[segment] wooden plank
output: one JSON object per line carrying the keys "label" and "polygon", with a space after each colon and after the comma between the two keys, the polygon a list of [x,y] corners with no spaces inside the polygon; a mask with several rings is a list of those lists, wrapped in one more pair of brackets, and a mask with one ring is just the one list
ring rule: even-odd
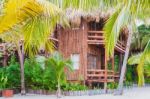
{"label": "wooden plank", "polygon": [[124,45],[119,39],[117,42],[117,43],[124,47],[125,47],[125,43]]}
{"label": "wooden plank", "polygon": [[104,75],[100,74],[87,74],[88,77],[104,77]]}
{"label": "wooden plank", "polygon": [[119,51],[120,52],[125,53],[125,50],[124,50],[117,46],[115,46],[115,49]]}
{"label": "wooden plank", "polygon": [[103,31],[88,31],[88,33],[98,33],[103,34],[105,32]]}
{"label": "wooden plank", "polygon": [[117,46],[122,49],[125,50],[125,47],[124,47],[117,43],[116,46]]}
{"label": "wooden plank", "polygon": [[[105,83],[105,80],[103,79],[98,79],[96,80],[86,80],[89,82],[101,82]],[[114,82],[114,79],[108,79],[107,82]]]}

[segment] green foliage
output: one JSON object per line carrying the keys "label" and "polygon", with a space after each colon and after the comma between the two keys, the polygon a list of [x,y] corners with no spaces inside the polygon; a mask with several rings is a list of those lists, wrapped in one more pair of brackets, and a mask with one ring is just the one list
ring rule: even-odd
{"label": "green foliage", "polygon": [[128,87],[131,86],[132,86],[133,82],[125,81],[124,86]]}
{"label": "green foliage", "polygon": [[11,60],[8,66],[1,68],[0,69],[0,79],[4,79],[5,78],[6,79],[7,77],[7,82],[5,88],[18,88],[20,85],[20,71],[19,64],[20,63],[16,62],[14,55],[13,57],[12,55]]}
{"label": "green foliage", "polygon": [[86,90],[88,89],[87,86],[82,85],[77,83],[66,83],[62,85],[62,89],[65,91],[73,91]]}
{"label": "green foliage", "polygon": [[7,88],[6,87],[7,82],[8,80],[6,75],[5,74],[4,69],[0,69],[0,90],[3,89]]}
{"label": "green foliage", "polygon": [[116,89],[118,85],[118,83],[114,82],[110,82],[112,83],[108,83],[107,88],[110,89]]}
{"label": "green foliage", "polygon": [[[114,71],[117,72],[118,72],[119,64],[119,59],[118,55],[115,55],[114,58]],[[112,62],[110,60],[108,63],[108,69],[111,70],[112,70]]]}
{"label": "green foliage", "polygon": [[52,68],[49,68],[49,69],[53,75],[53,76],[52,80],[53,78],[55,82],[56,80],[58,90],[60,90],[61,86],[66,80],[65,78],[66,78],[64,70],[66,69],[64,68],[71,70],[72,70],[72,61],[70,59],[66,60],[61,56],[63,55],[61,55],[57,52],[56,52],[53,54],[52,55],[48,60],[47,59],[46,66],[50,66]]}
{"label": "green foliage", "polygon": [[134,66],[128,65],[127,64],[126,77],[125,79],[127,79],[124,81],[129,82],[133,82],[137,81],[137,77],[136,68],[132,67]]}
{"label": "green foliage", "polygon": [[133,34],[132,43],[131,49],[134,50],[139,51],[137,52],[143,51],[144,48],[149,40],[150,36],[150,26],[142,25],[138,27],[138,32],[136,32]]}
{"label": "green foliage", "polygon": [[[41,47],[41,46],[48,51],[52,51],[54,47],[53,44],[53,42],[48,38],[52,33],[54,30],[57,23],[61,24],[63,26],[68,26],[68,22],[63,12],[60,8],[46,0],[12,0],[3,0],[6,2],[2,2],[2,6],[4,4],[5,6],[3,7],[2,8],[0,3],[0,8],[3,13],[0,18],[0,34],[1,34],[0,38],[1,38],[6,42],[13,43],[13,45],[17,45],[19,41],[24,40],[24,47],[25,53],[30,55],[31,56],[36,55]],[[18,44],[17,48],[19,46]]]}
{"label": "green foliage", "polygon": [[26,59],[24,64],[25,70],[25,79],[26,85],[29,89],[29,87],[33,89],[43,89],[43,73],[44,71],[41,67],[35,60],[34,58],[32,59]]}
{"label": "green foliage", "polygon": [[[45,59],[41,61],[45,63],[44,68],[42,67],[43,63],[39,62],[39,59],[33,58],[25,59],[24,65],[25,73],[25,77],[26,87],[30,89],[40,90],[39,89],[49,90],[54,91],[52,90],[57,90],[58,82],[59,80],[60,82],[61,89],[66,91],[71,90],[73,91],[78,90],[86,90],[87,88],[87,87],[77,83],[76,84],[68,83],[66,80],[66,76],[64,70],[64,69],[67,65],[72,71],[72,62],[69,60],[64,60],[60,54],[58,53],[54,53],[53,56],[48,59],[49,60],[44,61]],[[18,62],[16,62],[16,60],[14,56],[12,56],[10,61],[9,66],[1,68],[0,69],[0,89],[7,88],[16,88],[20,87],[20,67]]]}
{"label": "green foliage", "polygon": [[33,59],[26,59],[24,64],[25,68],[25,77],[26,85],[28,88],[37,89],[56,90],[57,89],[57,85],[59,80],[60,82],[61,87],[62,85],[62,84],[66,83],[66,76],[64,71],[65,67],[67,68],[66,66],[71,69],[72,69],[71,64],[73,63],[69,60],[64,60],[60,54],[56,52],[56,53],[53,54],[52,57],[51,57],[45,61],[45,65],[43,69],[43,63],[39,62],[39,60]]}
{"label": "green foliage", "polygon": [[15,56],[12,56],[9,64],[6,68],[6,72],[8,79],[8,83],[7,87],[12,88],[18,88],[20,85],[20,66],[18,62],[16,62]]}
{"label": "green foliage", "polygon": [[150,26],[142,25],[138,27],[139,34],[140,32],[142,36],[142,34],[145,35],[143,34],[147,35],[148,34],[149,36],[150,32]]}
{"label": "green foliage", "polygon": [[115,55],[114,60],[114,71],[117,72],[119,71],[119,56],[117,55]]}

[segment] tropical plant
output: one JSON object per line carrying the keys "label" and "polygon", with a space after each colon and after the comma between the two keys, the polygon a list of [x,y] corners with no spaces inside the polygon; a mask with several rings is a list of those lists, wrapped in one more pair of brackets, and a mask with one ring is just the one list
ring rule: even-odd
{"label": "tropical plant", "polygon": [[0,69],[0,90],[2,90],[6,88],[7,82],[8,80],[6,75],[5,74],[4,69],[2,72]]}
{"label": "tropical plant", "polygon": [[[132,34],[134,30],[136,25],[134,25],[137,18],[141,17],[141,13],[144,14],[149,8],[148,6],[150,3],[148,0],[141,0],[143,1],[137,0],[133,1],[129,0],[123,0],[121,5],[123,5],[119,7],[118,6],[118,10],[116,10],[114,14],[107,20],[107,23],[106,23],[104,28],[105,32],[105,45],[107,56],[110,56],[114,54],[114,49],[118,39],[120,31],[122,27],[127,25],[129,30],[128,34],[128,38],[125,53],[125,55],[121,72],[118,88],[118,92],[115,93],[118,94],[122,94],[123,86],[123,82],[125,75],[126,66],[129,53],[130,46],[131,44]],[[144,18],[146,18],[146,14],[144,17]],[[144,9],[146,7],[147,7],[148,8]],[[123,6],[123,8],[121,7]]]}
{"label": "tropical plant", "polygon": [[25,94],[24,74],[24,67],[23,63],[24,57],[23,59],[24,53],[24,52],[29,55],[32,56],[36,54],[37,54],[39,48],[44,47],[46,50],[51,51],[52,51],[53,47],[53,45],[51,41],[50,42],[49,37],[53,31],[57,23],[63,24],[63,23],[67,24],[67,21],[66,21],[62,11],[57,7],[53,4],[45,0],[7,0],[2,4],[4,5],[2,8],[3,12],[0,18],[0,34],[2,34],[0,37],[6,42],[8,42],[15,46],[18,52],[19,60],[20,58],[21,76],[21,93],[24,94]]}
{"label": "tropical plant", "polygon": [[107,88],[110,89],[116,89],[118,85],[119,84],[115,82],[111,82],[110,84],[109,82]]}
{"label": "tropical plant", "polygon": [[51,71],[52,69],[51,73],[52,71],[54,75],[52,76],[57,77],[55,79],[57,80],[55,80],[57,83],[57,96],[60,97],[61,97],[61,86],[65,78],[64,74],[65,76],[64,69],[67,68],[70,70],[72,70],[72,64],[71,60],[66,60],[57,52],[55,52],[48,60],[46,65],[52,66],[51,67]]}
{"label": "tropical plant", "polygon": [[[138,75],[138,79],[139,77],[138,82],[139,86],[142,86],[144,83],[144,71],[147,70],[145,71],[149,70],[144,68],[148,67],[147,68],[149,67],[149,55],[148,57],[149,50],[148,52],[149,48],[148,49],[149,45],[149,40],[150,30],[149,26],[142,25],[138,27],[138,32],[140,32],[135,34],[137,35],[133,36],[133,39],[132,46],[138,45],[136,46],[138,47],[132,48],[132,53],[136,53],[134,54],[129,58],[128,63],[131,65],[138,65],[137,67]],[[136,43],[135,42],[135,41],[139,42],[138,44]]]}
{"label": "tropical plant", "polygon": [[[149,70],[150,64],[149,60],[150,62],[150,60],[148,56],[143,56],[143,53],[141,53],[133,55],[129,58],[128,63],[130,65],[138,65],[137,68],[138,78],[138,82],[139,86],[142,86],[144,83],[144,75],[145,73],[148,77],[149,73],[150,68]],[[144,57],[144,61],[142,62],[142,66],[139,67],[139,63],[140,65],[141,63],[140,64],[142,57]]]}
{"label": "tropical plant", "polygon": [[20,65],[19,67],[19,62],[16,61],[16,57],[13,55],[12,55],[9,63],[7,67],[6,68],[6,74],[8,81],[7,87],[12,88],[19,88],[21,84],[20,79],[20,67],[19,69]]}
{"label": "tropical plant", "polygon": [[143,51],[146,45],[149,40],[150,36],[150,26],[147,26],[143,24],[143,25],[138,26],[138,31],[134,33],[133,34],[132,42],[131,46],[132,44],[131,48],[131,52],[133,53],[137,53]]}
{"label": "tropical plant", "polygon": [[65,91],[74,91],[87,90],[88,88],[84,85],[83,85],[76,83],[66,83],[62,85],[62,89]]}
{"label": "tropical plant", "polygon": [[[14,56],[12,56],[10,62],[8,66],[0,68],[0,78],[4,80],[1,81],[5,81],[7,79],[7,83],[5,82],[5,88],[10,88],[10,89],[14,88],[18,88],[20,85],[20,78],[19,73],[20,75],[19,63],[17,62],[16,61]],[[0,85],[4,86],[2,82],[1,83]]]}

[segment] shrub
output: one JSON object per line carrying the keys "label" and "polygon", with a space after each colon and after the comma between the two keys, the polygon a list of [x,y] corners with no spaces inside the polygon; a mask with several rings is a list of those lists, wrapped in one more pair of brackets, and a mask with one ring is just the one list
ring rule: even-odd
{"label": "shrub", "polygon": [[67,91],[76,91],[87,90],[89,88],[86,86],[82,85],[78,83],[66,83],[62,85],[62,90]]}

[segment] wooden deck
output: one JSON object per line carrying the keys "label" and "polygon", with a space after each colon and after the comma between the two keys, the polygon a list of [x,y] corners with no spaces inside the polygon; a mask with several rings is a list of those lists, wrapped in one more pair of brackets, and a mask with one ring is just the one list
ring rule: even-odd
{"label": "wooden deck", "polygon": [[[96,45],[94,44],[99,45],[104,45],[104,42],[105,44],[103,33],[104,35],[104,31],[88,31],[88,38],[87,36],[88,39],[87,40],[88,44],[93,44]],[[116,45],[115,48],[117,51],[124,53],[125,51],[125,46],[122,42],[118,40]]]}

